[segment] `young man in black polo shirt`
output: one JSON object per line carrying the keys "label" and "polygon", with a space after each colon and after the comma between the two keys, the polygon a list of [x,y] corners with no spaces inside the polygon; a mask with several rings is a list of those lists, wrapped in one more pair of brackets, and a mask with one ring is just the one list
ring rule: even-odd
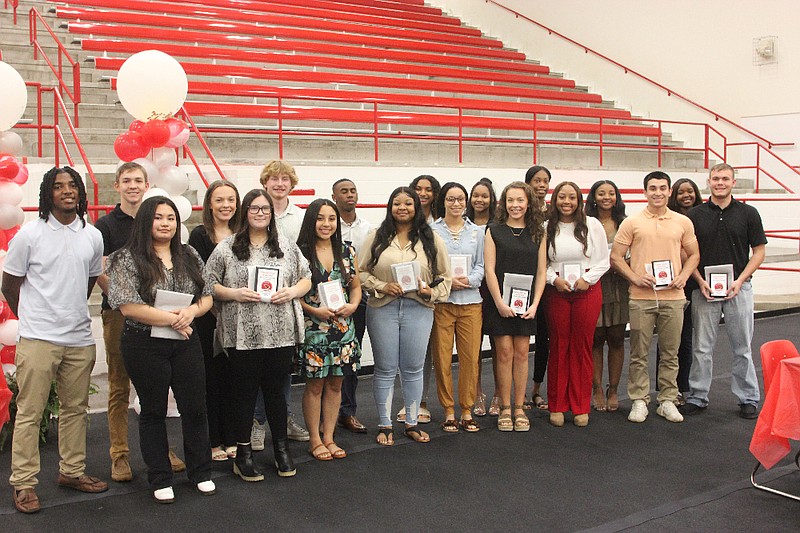
{"label": "young man in black polo shirt", "polygon": [[[760,398],[759,384],[752,359],[751,346],[754,324],[754,303],[750,279],[765,257],[766,239],[760,215],[756,209],[732,198],[732,190],[736,183],[733,167],[723,163],[711,168],[708,181],[711,196],[707,202],[692,209],[688,214],[694,225],[700,249],[700,265],[693,275],[700,287],[692,293],[693,347],[693,358],[689,379],[690,393],[686,404],[679,409],[685,415],[698,414],[708,406],[708,395],[712,379],[713,352],[718,333],[720,316],[724,312],[726,329],[733,354],[732,373],[732,391],[738,398],[741,418],[757,418]],[[733,265],[733,277],[724,298],[715,299],[711,297],[711,288],[705,277],[705,266]]]}

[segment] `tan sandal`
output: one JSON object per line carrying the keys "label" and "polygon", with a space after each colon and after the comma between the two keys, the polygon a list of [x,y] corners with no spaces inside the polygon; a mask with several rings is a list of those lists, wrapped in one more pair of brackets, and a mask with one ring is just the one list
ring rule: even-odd
{"label": "tan sandal", "polygon": [[504,406],[499,406],[499,414],[497,423],[497,427],[499,431],[510,432],[514,430],[514,423],[510,411],[512,406],[508,405]]}
{"label": "tan sandal", "polygon": [[375,441],[380,445],[385,446],[393,446],[394,442],[393,437],[393,427],[379,427],[379,431]]}
{"label": "tan sandal", "polygon": [[[521,405],[514,405],[513,408],[515,412],[513,416],[513,427],[514,431],[519,432],[526,432],[530,430],[530,421],[524,412],[524,407]],[[516,414],[517,410],[522,412],[520,414]]]}

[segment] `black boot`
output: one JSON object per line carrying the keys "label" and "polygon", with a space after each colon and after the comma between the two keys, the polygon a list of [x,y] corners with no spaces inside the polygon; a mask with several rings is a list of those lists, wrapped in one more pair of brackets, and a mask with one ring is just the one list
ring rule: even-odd
{"label": "black boot", "polygon": [[290,477],[296,475],[296,468],[288,448],[286,439],[274,441],[273,445],[275,464],[279,477]]}
{"label": "black boot", "polygon": [[264,475],[257,469],[252,456],[252,449],[250,443],[245,444],[237,443],[237,452],[233,468],[234,473],[246,481],[252,482],[263,481]]}

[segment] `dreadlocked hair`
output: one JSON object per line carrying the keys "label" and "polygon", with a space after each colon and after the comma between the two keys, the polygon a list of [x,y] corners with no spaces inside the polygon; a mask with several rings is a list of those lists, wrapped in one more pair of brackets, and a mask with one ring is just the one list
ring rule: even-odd
{"label": "dreadlocked hair", "polygon": [[68,174],[72,179],[74,184],[78,190],[78,200],[76,208],[76,214],[81,220],[84,228],[86,224],[85,216],[88,209],[87,193],[81,175],[75,170],[67,165],[63,167],[54,167],[45,173],[40,187],[39,204],[38,212],[41,219],[47,221],[54,207],[53,198],[54,186],[57,175],[64,173]]}

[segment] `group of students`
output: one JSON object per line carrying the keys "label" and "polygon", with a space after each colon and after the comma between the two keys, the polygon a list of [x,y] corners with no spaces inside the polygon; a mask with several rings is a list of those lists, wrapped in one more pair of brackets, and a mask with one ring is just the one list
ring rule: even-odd
{"label": "group of students", "polygon": [[[397,416],[407,437],[423,444],[431,438],[419,425],[430,421],[426,394],[432,369],[444,416],[443,431],[480,431],[475,416],[496,415],[499,431],[529,432],[528,408],[548,409],[551,425],[562,426],[569,411],[576,426],[587,426],[592,403],[597,411],[616,411],[627,323],[632,327],[628,394],[633,402],[629,421],[645,420],[650,393],[646,362],[655,325],[659,334],[658,414],[673,422],[682,421],[677,390],[688,394],[687,412],[692,415],[706,407],[716,326],[712,317],[690,326],[699,305],[729,315],[749,304],[738,295],[750,290],[749,279],[763,257],[763,229],[756,210],[732,199],[733,168],[719,164],[710,171],[711,208],[722,223],[694,231],[702,217],[699,190],[689,179],[673,184],[663,171],[645,176],[646,209],[627,219],[619,188],[607,179],[591,186],[585,206],[581,188],[571,181],[555,185],[549,205],[550,171],[538,165],[504,188],[497,200],[491,180],[483,178],[470,188],[424,175],[390,193],[383,221],[374,229],[356,214],[358,191],[351,179],[334,182],[332,200],[315,199],[303,213],[286,198],[299,180],[288,162],[271,161],[260,174],[263,187],[241,196],[233,184],[218,180],[207,189],[203,205],[203,223],[192,231],[188,245],[180,244],[180,213],[168,197],[141,198],[148,187],[145,170],[132,162],[120,166],[115,183],[121,203],[97,224],[103,236],[105,265],[99,282],[108,298],[103,313],[110,387],[131,379],[140,399],[139,434],[154,500],[161,503],[173,502],[172,474],[183,466],[171,459],[165,421],[170,387],[180,410],[187,474],[202,495],[214,494],[211,461],[233,459],[233,472],[246,481],[262,481],[264,473],[253,457],[260,402],[272,435],[274,466],[281,477],[293,476],[297,471],[288,445],[288,388],[292,367],[307,380],[302,402],[311,456],[324,462],[348,455],[333,439],[336,423],[354,432],[367,431],[355,415],[355,394],[364,330],[369,331],[374,357],[374,397],[378,414],[378,445],[393,445],[392,409],[396,375],[400,374],[404,407]],[[131,480],[127,443],[127,388],[108,398],[113,480]],[[734,386],[745,416],[756,413],[758,386],[748,346],[735,349]],[[729,292],[715,303],[699,267],[732,262]],[[26,478],[15,471],[16,457],[11,463],[15,506],[32,513],[36,472]],[[480,375],[482,335],[491,337],[494,395],[487,411]],[[536,336],[533,396],[526,402],[530,338]],[[454,343],[459,363],[458,416],[456,420],[451,367]],[[81,490],[97,492],[108,487],[80,471]],[[181,305],[166,307],[156,300],[174,292],[185,298]],[[603,390],[604,344],[608,344],[608,386]],[[54,173],[80,188],[83,184],[61,168]],[[736,247],[719,246],[721,230]],[[18,276],[14,260],[6,262],[6,273]],[[743,242],[737,224],[742,216],[747,220]],[[94,263],[87,275],[90,291],[97,268]],[[22,310],[20,336],[37,336],[25,328]],[[16,310],[20,284],[9,301]],[[45,205],[39,219],[47,223],[50,212]],[[540,394],[546,371],[547,401]],[[39,408],[21,403],[21,414]],[[749,336],[752,332],[752,297],[750,293]],[[690,311],[684,291],[695,304]],[[670,279],[658,279],[665,268]]]}

